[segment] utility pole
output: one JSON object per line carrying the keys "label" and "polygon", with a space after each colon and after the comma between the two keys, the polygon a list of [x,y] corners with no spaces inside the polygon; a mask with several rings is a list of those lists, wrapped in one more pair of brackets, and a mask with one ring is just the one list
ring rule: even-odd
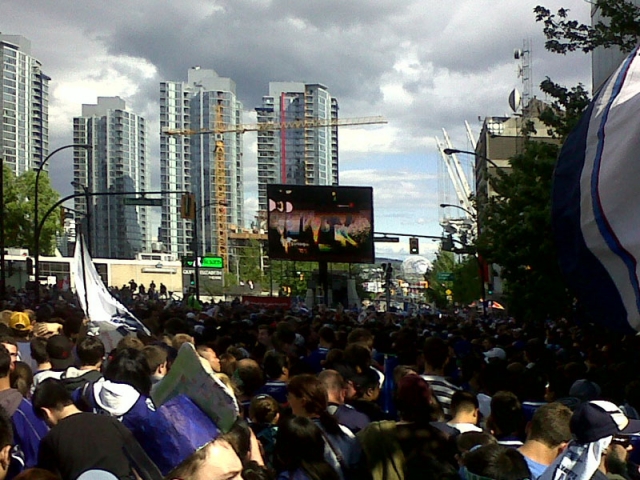
{"label": "utility pole", "polygon": [[[4,201],[1,201],[0,212],[0,299],[4,299],[6,292],[5,256],[5,233],[4,224],[5,214]],[[0,155],[0,199],[4,200],[4,157]]]}

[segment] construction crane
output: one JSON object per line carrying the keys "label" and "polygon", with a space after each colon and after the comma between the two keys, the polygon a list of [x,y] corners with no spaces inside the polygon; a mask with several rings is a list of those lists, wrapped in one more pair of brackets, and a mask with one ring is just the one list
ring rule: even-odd
{"label": "construction crane", "polygon": [[216,110],[216,116],[214,127],[195,130],[189,129],[162,129],[162,134],[172,136],[215,135],[215,188],[216,200],[215,204],[216,214],[216,235],[218,250],[218,254],[223,260],[224,270],[228,272],[228,260],[229,256],[228,241],[228,233],[229,227],[226,214],[227,200],[227,188],[225,180],[226,176],[224,134],[229,133],[235,133],[242,134],[248,132],[278,131],[288,129],[301,129],[365,125],[386,124],[387,120],[381,116],[344,119],[308,119],[285,122],[268,122],[252,124],[224,125],[222,111],[222,105],[218,104]]}

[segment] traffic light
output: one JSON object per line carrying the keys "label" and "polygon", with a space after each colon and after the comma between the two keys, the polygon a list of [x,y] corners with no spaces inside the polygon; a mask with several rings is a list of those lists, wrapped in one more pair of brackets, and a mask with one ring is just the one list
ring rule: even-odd
{"label": "traffic light", "polygon": [[180,211],[181,215],[181,218],[190,220],[194,220],[196,211],[195,196],[194,194],[183,194],[181,198],[181,207]]}
{"label": "traffic light", "polygon": [[409,240],[409,246],[410,254],[419,254],[419,239],[415,237],[411,237]]}
{"label": "traffic light", "polygon": [[193,286],[195,285],[195,275],[196,274],[192,273],[188,276],[190,277],[190,285]]}
{"label": "traffic light", "polygon": [[488,283],[487,290],[487,294],[489,295],[493,295],[494,291],[494,287],[493,283]]}
{"label": "traffic light", "polygon": [[442,242],[441,247],[442,251],[447,251],[452,252],[454,249],[453,240],[452,235],[449,235],[449,236],[442,238]]}
{"label": "traffic light", "polygon": [[26,260],[26,274],[30,276],[31,275],[33,275],[33,267],[34,267],[33,263],[33,259],[29,257],[27,257]]}

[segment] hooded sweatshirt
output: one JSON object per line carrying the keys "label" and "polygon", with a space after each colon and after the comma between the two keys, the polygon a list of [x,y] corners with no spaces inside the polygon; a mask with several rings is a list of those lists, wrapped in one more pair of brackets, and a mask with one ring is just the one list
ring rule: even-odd
{"label": "hooded sweatshirt", "polygon": [[26,468],[30,468],[36,466],[38,458],[38,452],[40,441],[48,433],[48,428],[44,422],[35,416],[32,405],[29,401],[22,397],[19,391],[15,389],[0,391],[0,406],[5,409],[11,420],[14,433],[14,447],[11,454],[12,458],[15,462],[12,462],[12,472],[14,463],[20,463]]}
{"label": "hooded sweatshirt", "polygon": [[72,393],[79,388],[83,387],[90,382],[95,382],[102,378],[102,372],[95,370],[82,370],[72,366],[63,372],[60,379],[67,390]]}

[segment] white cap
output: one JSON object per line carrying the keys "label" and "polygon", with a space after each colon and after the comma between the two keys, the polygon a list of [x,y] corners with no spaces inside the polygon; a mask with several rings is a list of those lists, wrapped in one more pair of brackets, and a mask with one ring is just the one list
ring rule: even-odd
{"label": "white cap", "polygon": [[495,347],[486,352],[484,352],[485,359],[488,363],[490,359],[492,359],[496,358],[502,360],[506,360],[506,353],[502,348],[496,347]]}
{"label": "white cap", "polygon": [[117,480],[117,477],[113,474],[109,472],[102,470],[88,470],[81,474],[76,480]]}

